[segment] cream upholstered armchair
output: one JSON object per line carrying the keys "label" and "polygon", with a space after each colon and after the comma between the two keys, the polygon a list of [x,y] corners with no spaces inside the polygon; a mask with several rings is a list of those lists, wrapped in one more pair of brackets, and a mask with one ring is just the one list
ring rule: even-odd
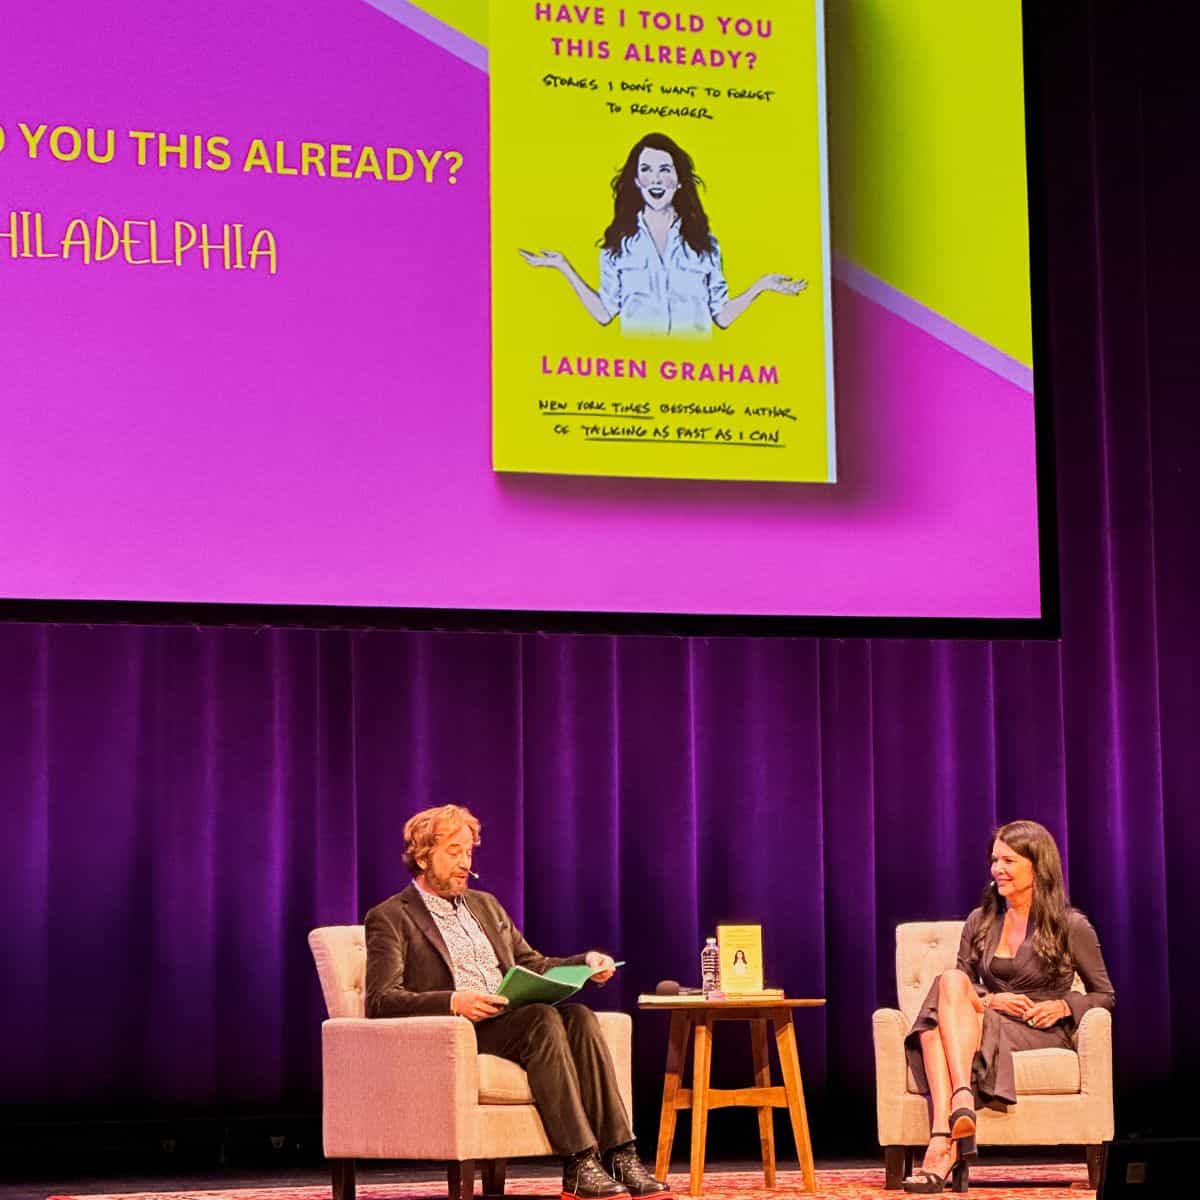
{"label": "cream upholstered armchair", "polygon": [[[1094,1008],[1086,1013],[1078,1026],[1076,1050],[1052,1048],[1022,1051],[1013,1055],[1018,1103],[1004,1113],[984,1109],[978,1115],[978,1142],[982,1145],[1081,1145],[1086,1148],[1090,1184],[1097,1187],[1100,1165],[1100,1145],[1113,1135],[1111,1013]],[[874,1012],[873,1027],[876,1068],[878,1137],[885,1152],[886,1187],[895,1189],[912,1169],[913,1153],[927,1144],[930,1134],[928,1106],[907,1066],[903,1042],[936,975],[955,966],[963,923],[958,921],[904,923],[896,929],[896,960],[899,1009],[881,1009]]]}
{"label": "cream upholstered armchair", "polygon": [[[308,937],[329,1015],[322,1025],[323,1111],[323,1151],[332,1168],[334,1200],[354,1200],[356,1159],[413,1159],[447,1161],[450,1200],[468,1200],[473,1195],[475,1163],[482,1162],[486,1195],[503,1193],[506,1158],[553,1154],[522,1068],[499,1057],[478,1053],[473,1027],[466,1019],[452,1016],[366,1019],[364,995],[366,954],[363,925],[314,928]],[[622,1013],[597,1013],[612,1058],[622,1098],[631,1114],[631,1017]]]}

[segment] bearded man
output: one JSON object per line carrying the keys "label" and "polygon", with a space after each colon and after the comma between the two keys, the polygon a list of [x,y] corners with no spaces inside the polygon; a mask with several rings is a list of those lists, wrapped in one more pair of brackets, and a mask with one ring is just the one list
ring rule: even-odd
{"label": "bearded man", "polygon": [[564,958],[545,956],[530,947],[494,895],[470,889],[473,853],[480,840],[480,822],[463,806],[447,805],[421,811],[406,821],[404,862],[415,878],[408,887],[370,910],[366,917],[366,1014],[377,1018],[455,1014],[473,1023],[479,1051],[508,1059],[523,1067],[550,1143],[563,1160],[563,1200],[611,1200],[622,1197],[666,1197],[667,1187],[655,1179],[638,1157],[629,1118],[619,1093],[613,1065],[594,1013],[582,1004],[527,1004],[508,1011],[506,998],[496,995],[505,971],[515,964],[540,974],[556,964],[586,964],[595,969],[594,981],[603,984],[616,968],[611,956],[597,950]]}

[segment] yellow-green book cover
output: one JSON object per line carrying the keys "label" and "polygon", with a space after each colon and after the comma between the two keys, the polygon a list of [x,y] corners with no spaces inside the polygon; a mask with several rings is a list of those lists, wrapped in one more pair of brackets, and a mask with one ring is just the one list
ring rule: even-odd
{"label": "yellow-green book cover", "polygon": [[721,990],[726,996],[746,993],[762,993],[764,985],[762,934],[762,925],[719,925],[717,931],[719,953]]}
{"label": "yellow-green book cover", "polygon": [[493,462],[496,471],[711,479],[831,482],[836,478],[826,163],[823,9],[821,0],[765,0],[744,11],[713,0],[650,7],[521,2],[490,5]]}

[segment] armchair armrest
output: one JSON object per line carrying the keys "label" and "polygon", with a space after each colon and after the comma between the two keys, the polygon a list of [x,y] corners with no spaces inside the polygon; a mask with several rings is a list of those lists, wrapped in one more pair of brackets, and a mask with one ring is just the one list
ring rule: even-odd
{"label": "armchair armrest", "polygon": [[905,1144],[903,1110],[907,1090],[907,1062],[904,1050],[904,1040],[910,1025],[902,1012],[896,1009],[879,1009],[874,1012],[872,1020],[876,1073],[876,1102],[877,1132],[880,1144],[886,1146]]}
{"label": "armchair armrest", "polygon": [[1110,1011],[1100,1008],[1092,1008],[1084,1014],[1077,1027],[1077,1049],[1079,1060],[1081,1093],[1112,1097],[1112,1019]]}
{"label": "armchair armrest", "polygon": [[376,1019],[340,1018],[326,1020],[322,1026],[324,1150],[328,1158],[422,1158],[456,1160],[468,1156],[469,1115],[478,1101],[479,1076],[476,1040],[471,1023],[457,1016]]}
{"label": "armchair armrest", "polygon": [[872,1018],[876,1071],[877,1095],[904,1095],[907,1091],[907,1062],[904,1051],[904,1040],[910,1025],[900,1010],[883,1008],[875,1011]]}
{"label": "armchair armrest", "polygon": [[625,1012],[597,1012],[596,1016],[612,1060],[619,1091],[631,1122],[633,1118],[632,1087],[632,1017]]}

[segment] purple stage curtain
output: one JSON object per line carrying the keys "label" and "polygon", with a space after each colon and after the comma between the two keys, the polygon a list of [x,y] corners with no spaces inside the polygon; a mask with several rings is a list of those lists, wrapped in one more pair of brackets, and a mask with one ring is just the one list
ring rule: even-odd
{"label": "purple stage curtain", "polygon": [[[593,994],[598,1005],[628,1007],[661,977],[696,981],[701,940],[724,917],[763,922],[769,981],[830,1003],[797,1019],[812,1111],[847,1112],[865,1141],[873,1129],[870,1011],[894,1002],[893,927],[901,920],[965,915],[986,881],[986,836],[994,823],[1020,816],[1043,820],[1062,840],[1074,900],[1095,919],[1115,981],[1118,1090],[1127,1120],[1153,1092],[1200,1070],[1200,1027],[1189,1010],[1200,976],[1190,937],[1200,902],[1197,728],[1197,381],[1193,366],[1195,266],[1182,251],[1194,231],[1195,161],[1175,132],[1191,45],[1113,6],[1065,5],[1048,37],[1045,90],[1064,627],[1062,643],[624,638],[519,635],[0,626],[0,771],[4,788],[0,1104],[62,1110],[154,1104],[240,1108],[316,1104],[322,1005],[304,936],[315,924],[351,922],[404,883],[400,824],[413,809],[450,800],[468,804],[484,819],[479,885],[499,894],[537,947],[556,953],[603,945],[630,961],[617,983]],[[639,1013],[635,1025],[641,1133],[651,1135],[666,1036],[663,1017]]]}

